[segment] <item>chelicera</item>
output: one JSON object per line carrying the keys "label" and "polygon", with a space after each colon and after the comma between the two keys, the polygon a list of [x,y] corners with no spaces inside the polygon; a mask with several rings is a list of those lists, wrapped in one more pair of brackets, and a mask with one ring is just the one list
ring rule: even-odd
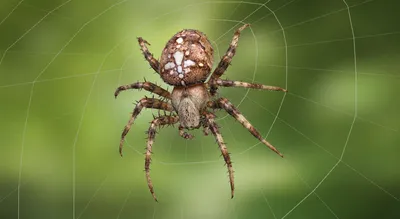
{"label": "chelicera", "polygon": [[234,176],[231,159],[219,129],[212,111],[219,109],[224,110],[238,121],[256,138],[279,155],[283,156],[276,148],[263,138],[260,134],[229,100],[223,97],[217,98],[218,87],[238,87],[287,92],[287,90],[279,87],[238,81],[226,80],[220,78],[227,69],[236,51],[240,34],[249,25],[245,24],[236,30],[228,49],[213,72],[213,48],[205,34],[197,30],[186,29],[179,32],[170,39],[162,52],[160,60],[155,59],[147,48],[148,42],[140,37],[138,39],[139,44],[145,58],[153,69],[159,74],[164,82],[174,87],[171,93],[152,82],[139,82],[118,87],[114,94],[116,98],[121,91],[132,89],[144,89],[157,95],[161,98],[143,98],[136,104],[131,117],[124,129],[121,137],[119,151],[122,157],[122,151],[124,140],[134,121],[144,107],[155,109],[170,113],[154,118],[148,130],[147,148],[145,155],[145,170],[148,186],[153,197],[157,202],[150,174],[150,165],[153,145],[157,128],[166,125],[178,124],[179,135],[188,140],[194,137],[184,130],[203,128],[206,136],[210,130],[216,139],[228,169],[232,199],[234,195]]}

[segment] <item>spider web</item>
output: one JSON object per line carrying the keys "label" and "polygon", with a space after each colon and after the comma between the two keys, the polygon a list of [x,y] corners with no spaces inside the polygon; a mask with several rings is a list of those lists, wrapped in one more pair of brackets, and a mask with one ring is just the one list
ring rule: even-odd
{"label": "spider web", "polygon": [[[0,59],[1,139],[0,218],[293,218],[399,218],[399,173],[396,169],[399,139],[398,94],[399,80],[397,15],[391,10],[399,5],[394,1],[355,0],[315,1],[296,0],[256,2],[244,1],[210,1],[196,2],[172,1],[155,3],[128,1],[77,1],[3,1],[0,11],[1,47]],[[112,94],[118,85],[145,79],[165,86],[157,75],[153,73],[138,50],[136,37],[141,36],[152,43],[150,50],[157,57],[168,38],[182,28],[196,28],[206,33],[214,45],[217,63],[226,50],[235,30],[244,23],[251,23],[251,27],[243,32],[235,58],[224,76],[232,80],[240,80],[286,87],[290,93],[269,92],[232,88],[220,88],[220,95],[229,98],[259,131],[286,156],[283,160],[259,143],[239,124],[222,112],[217,113],[221,130],[234,163],[236,195],[231,201],[227,173],[213,136],[204,137],[200,131],[194,131],[196,138],[188,142],[178,136],[176,128],[161,129],[155,141],[151,174],[160,203],[155,203],[148,191],[143,172],[145,133],[153,116],[150,110],[143,111],[128,135],[123,158],[119,157],[117,151],[119,137],[133,107],[131,103],[149,93],[136,91],[123,93],[115,101]]]}

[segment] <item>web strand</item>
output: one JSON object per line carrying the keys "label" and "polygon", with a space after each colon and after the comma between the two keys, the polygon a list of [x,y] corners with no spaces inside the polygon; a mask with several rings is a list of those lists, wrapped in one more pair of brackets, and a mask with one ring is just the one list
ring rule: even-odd
{"label": "web strand", "polygon": [[[327,154],[333,158],[334,158],[338,163],[340,159],[339,157],[335,156],[335,155],[320,144],[315,141],[299,130],[288,122],[283,119],[278,117],[279,121],[283,123],[294,131],[299,134],[304,138],[322,150]],[[349,164],[347,163],[343,160],[341,160],[340,163],[344,164],[346,166],[357,174],[362,177],[373,185],[375,186],[383,192],[390,196],[399,202],[399,198],[395,196],[389,192],[372,180],[359,171]],[[255,104],[256,104],[263,109],[272,115],[274,115],[273,113],[263,106],[249,97],[247,98],[250,100]]]}
{"label": "web strand", "polygon": [[[45,16],[44,16],[36,23],[23,34],[5,50],[1,58],[0,59],[0,65],[2,64],[5,57],[8,51],[9,50],[13,47],[27,35],[36,27],[50,15],[55,11],[61,8],[73,0],[68,0],[47,13]],[[40,73],[39,75],[41,75]],[[18,5],[19,7],[19,4]]]}
{"label": "web strand", "polygon": [[343,148],[339,159],[335,164],[322,179],[310,193],[309,193],[297,204],[282,217],[282,219],[285,218],[292,212],[301,204],[313,193],[314,193],[327,178],[336,168],[342,160],[349,142],[350,137],[352,133],[355,122],[357,117],[358,109],[358,86],[357,63],[356,46],[356,42],[354,30],[352,20],[352,18],[349,6],[346,1],[347,0],[343,0],[343,2],[346,6],[347,8],[351,31],[353,38],[353,43],[354,75],[354,116]]}
{"label": "web strand", "polygon": [[[240,1],[212,1],[190,4],[149,19],[143,25],[150,23],[160,18],[177,13],[189,8],[218,4],[237,4],[233,11],[224,18],[211,18],[206,20],[216,22],[227,22],[232,23],[231,27],[218,37],[212,40],[217,56],[221,57],[217,46],[225,45],[224,41],[227,35],[239,25],[243,24],[258,12],[265,10],[266,14],[251,24],[260,22],[269,16],[273,16],[280,28],[276,30],[268,31],[268,35],[281,32],[284,46],[270,47],[265,49],[272,50],[285,50],[285,65],[270,64],[265,66],[281,68],[285,69],[285,85],[288,86],[288,74],[291,69],[300,69],[314,71],[323,71],[347,74],[354,74],[354,114],[347,112],[329,106],[298,94],[294,91],[288,94],[293,97],[297,98],[345,115],[352,119],[340,156],[336,156],[326,148],[302,132],[289,122],[281,117],[280,113],[284,106],[285,101],[289,101],[285,92],[280,101],[276,112],[272,112],[250,97],[248,89],[241,93],[240,100],[237,105],[239,108],[246,99],[251,101],[273,116],[272,122],[266,130],[265,138],[269,137],[277,122],[281,122],[320,149],[324,153],[335,159],[335,163],[324,175],[315,186],[311,186],[289,161],[286,161],[304,185],[308,188],[309,192],[287,212],[280,219],[288,217],[312,195],[316,196],[321,203],[326,207],[335,218],[339,218],[333,209],[316,192],[327,178],[336,172],[340,163],[360,176],[366,181],[398,202],[399,198],[377,183],[364,173],[356,169],[344,160],[350,140],[353,136],[354,127],[357,121],[364,121],[392,132],[399,132],[395,128],[386,126],[362,117],[358,116],[358,76],[363,75],[398,78],[400,76],[395,74],[383,74],[368,72],[358,72],[357,63],[357,53],[356,40],[361,39],[367,39],[400,34],[398,31],[368,35],[356,35],[353,25],[351,9],[375,1],[369,0],[353,5],[348,5],[347,0],[342,0],[345,7],[313,18],[285,26],[281,23],[276,14],[277,11],[281,11],[298,0],[292,0],[286,2],[275,10],[271,10],[267,5],[270,1],[259,3]],[[64,51],[79,34],[93,22],[103,15],[130,0],[120,1],[108,7],[97,15],[92,17],[79,28],[75,33],[56,53],[50,52],[11,50],[23,39],[49,17],[72,1],[68,0],[49,11],[5,49],[0,56],[0,66],[5,66],[4,61],[8,54],[15,53],[41,55],[52,55],[51,59],[32,81],[0,85],[0,89],[22,86],[29,88],[29,97],[23,123],[21,149],[19,158],[18,187],[0,199],[0,203],[16,192],[18,197],[17,202],[18,219],[21,213],[20,200],[22,186],[28,182],[22,182],[25,151],[27,140],[28,127],[33,103],[39,83],[47,83],[74,78],[93,77],[85,100],[72,147],[72,218],[81,219],[84,214],[102,188],[109,175],[103,180],[92,195],[89,201],[78,216],[76,210],[76,157],[78,142],[88,106],[99,75],[118,72],[118,84],[120,84],[122,76],[127,64],[134,56],[133,52],[128,55],[120,67],[102,71],[104,65],[114,51],[124,42],[133,36],[128,36],[106,53],[102,54],[78,53],[64,53]],[[321,45],[352,40],[354,65],[354,71],[349,72],[340,70],[306,67],[290,66],[288,59],[288,49],[296,47],[305,47],[313,45]],[[285,31],[341,12],[347,12],[352,37],[296,44],[288,44]],[[69,55],[86,57],[93,55],[100,55],[104,57],[97,71],[47,79],[40,79],[61,55]],[[176,160],[168,161],[156,156],[152,161],[165,166],[187,166],[192,169],[192,166],[210,164],[217,166],[221,164],[221,159],[207,159],[204,154],[208,147],[201,142],[201,149],[202,155],[199,161],[187,159],[191,149],[186,140],[185,155],[183,161]],[[252,76],[249,76],[250,81],[254,82],[258,73],[259,57],[259,47],[257,39],[263,36],[260,34],[256,36],[254,30],[249,28],[254,40],[255,61]],[[235,14],[242,7],[247,5],[254,5],[255,9],[250,11],[243,19],[234,20]],[[278,218],[276,213],[277,209],[272,209],[270,196],[261,189],[261,194],[274,219]],[[17,9],[24,4],[24,0],[20,0],[0,22],[0,26],[4,24]],[[242,156],[257,147],[259,143],[252,145],[248,145],[235,154],[235,158]],[[182,204],[175,212],[183,218],[191,213],[185,207],[185,199]],[[133,191],[131,188],[125,198],[116,216],[119,219]],[[226,137],[230,131],[232,141],[238,142],[225,119],[229,116],[225,115],[218,119],[228,127]],[[171,149],[178,140],[177,134],[168,145],[165,153],[173,155]],[[133,146],[126,140],[126,145],[139,155],[143,157],[143,151],[137,149],[143,146]],[[242,199],[236,199],[231,202],[234,219],[237,214],[235,202]],[[150,217],[155,218],[160,214],[155,204]],[[63,17],[72,21],[73,18]],[[183,140],[179,138],[179,142]]]}
{"label": "web strand", "polygon": [[274,219],[278,219],[277,218],[275,214],[267,198],[264,191],[261,189],[261,192],[263,197],[265,201],[268,206],[268,208],[269,208]]}
{"label": "web strand", "polygon": [[[120,211],[119,211],[116,219],[120,219],[122,213],[126,205],[126,204],[128,201],[130,197],[133,190],[132,188],[127,195],[121,207]],[[154,216],[153,217],[154,219]]]}
{"label": "web strand", "polygon": [[20,4],[24,2],[24,0],[20,0],[22,1],[19,1],[13,9],[0,21],[0,26],[9,18],[20,5]]}

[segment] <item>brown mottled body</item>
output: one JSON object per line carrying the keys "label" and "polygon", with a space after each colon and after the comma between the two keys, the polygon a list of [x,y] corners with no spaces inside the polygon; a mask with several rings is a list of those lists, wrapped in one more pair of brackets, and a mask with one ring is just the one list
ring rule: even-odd
{"label": "brown mottled body", "polygon": [[[152,150],[157,127],[179,123],[179,135],[186,139],[190,139],[194,136],[184,131],[201,128],[206,136],[210,130],[216,139],[223,157],[228,169],[231,189],[231,197],[234,197],[234,173],[231,159],[215,119],[215,115],[209,110],[223,109],[243,125],[256,138],[272,150],[281,156],[280,152],[260,135],[260,134],[229,100],[225,98],[214,99],[219,87],[238,87],[287,92],[287,90],[279,87],[236,81],[220,79],[228,67],[236,51],[240,34],[249,25],[245,24],[236,31],[227,51],[212,74],[213,58],[213,49],[210,42],[203,32],[195,30],[185,29],[174,35],[167,43],[161,55],[160,61],[156,60],[147,48],[148,42],[139,37],[138,41],[144,56],[151,66],[161,77],[164,82],[174,87],[171,93],[161,87],[149,82],[139,82],[118,87],[114,94],[116,98],[121,91],[132,89],[143,89],[161,96],[163,100],[152,98],[144,98],[138,102],[127,125],[123,131],[120,142],[120,152],[122,156],[122,147],[125,137],[134,121],[143,108],[157,109],[172,114],[168,116],[159,116],[152,121],[148,131],[147,149],[145,155],[145,169],[148,186],[153,197],[157,202],[150,174],[150,166]],[[210,80],[206,80],[211,75]]]}
{"label": "brown mottled body", "polygon": [[202,32],[195,30],[182,30],[173,36],[167,43],[162,53],[160,61],[160,73],[163,80],[167,83],[174,86],[189,86],[195,84],[203,83],[207,78],[212,70],[213,62],[213,49],[207,37]]}

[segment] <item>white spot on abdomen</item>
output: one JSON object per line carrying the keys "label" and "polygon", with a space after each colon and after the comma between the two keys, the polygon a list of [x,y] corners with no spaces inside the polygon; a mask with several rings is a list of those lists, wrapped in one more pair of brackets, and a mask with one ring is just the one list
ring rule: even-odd
{"label": "white spot on abdomen", "polygon": [[175,61],[178,66],[181,65],[183,58],[183,53],[179,51],[175,52],[173,56],[174,56]]}
{"label": "white spot on abdomen", "polygon": [[187,67],[192,66],[196,64],[194,61],[190,60],[185,60],[184,63],[184,67]]}
{"label": "white spot on abdomen", "polygon": [[171,69],[175,67],[175,64],[173,62],[170,62],[166,63],[164,67],[166,70]]}
{"label": "white spot on abdomen", "polygon": [[182,39],[181,37],[177,39],[176,42],[180,44],[183,42],[183,37]]}

